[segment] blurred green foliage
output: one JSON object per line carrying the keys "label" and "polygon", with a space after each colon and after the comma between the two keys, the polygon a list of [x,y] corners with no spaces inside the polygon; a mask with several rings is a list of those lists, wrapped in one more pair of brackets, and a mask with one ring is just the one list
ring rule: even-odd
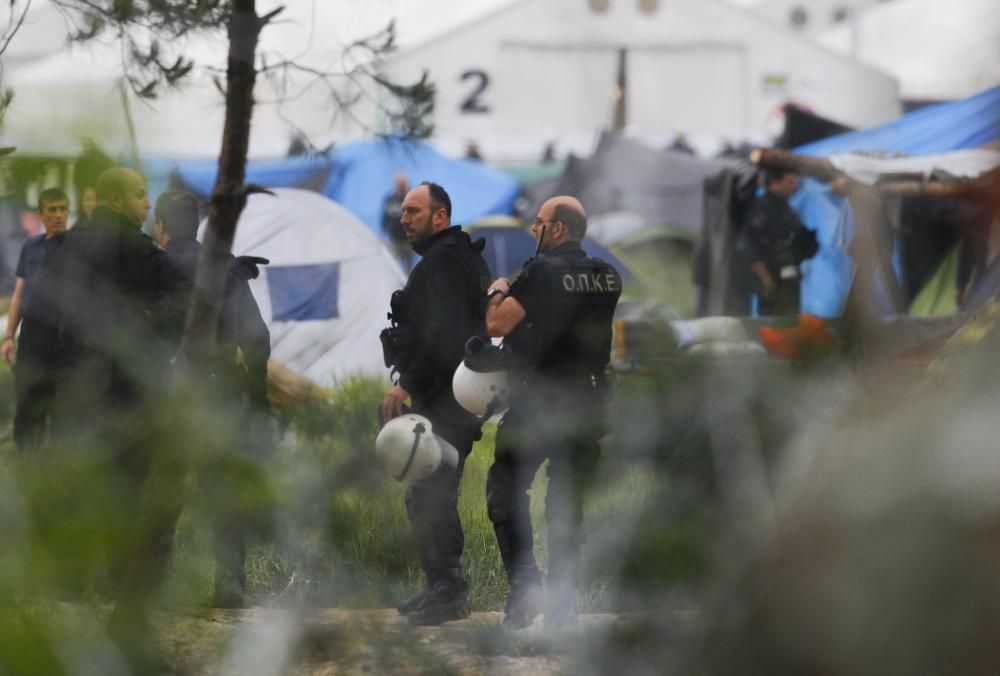
{"label": "blurred green foliage", "polygon": [[[387,387],[383,382],[354,378],[338,384],[329,402],[292,416],[278,445],[268,453],[242,456],[233,439],[248,438],[218,405],[189,392],[175,398],[171,408],[149,419],[138,432],[149,449],[169,449],[175,473],[161,474],[160,492],[183,502],[168,570],[160,596],[162,605],[195,618],[214,604],[213,529],[226,502],[236,502],[256,518],[247,558],[248,601],[260,606],[370,608],[391,606],[423,585],[403,502],[403,486],[393,481],[376,462],[373,450],[378,427],[376,411]],[[8,538],[0,562],[0,667],[8,673],[61,673],[59,652],[70,635],[106,648],[107,639],[98,629],[110,610],[112,570],[130,544],[134,515],[128,513],[130,487],[101,448],[82,444],[70,449],[48,449],[43,459],[18,458],[6,441],[0,517]],[[705,566],[705,522],[693,519],[652,518],[669,486],[643,465],[613,462],[586,502],[588,540],[581,596],[583,610],[619,610],[619,584],[686,585],[698,580]],[[459,507],[466,538],[464,561],[474,610],[501,610],[508,587],[486,510],[485,485],[495,439],[496,427],[489,423],[466,464]],[[544,517],[545,473],[540,471],[532,488],[536,551],[543,567],[546,558]],[[13,389],[9,371],[0,371],[0,414],[10,421]],[[608,535],[642,526],[643,537],[629,546],[608,543]]]}

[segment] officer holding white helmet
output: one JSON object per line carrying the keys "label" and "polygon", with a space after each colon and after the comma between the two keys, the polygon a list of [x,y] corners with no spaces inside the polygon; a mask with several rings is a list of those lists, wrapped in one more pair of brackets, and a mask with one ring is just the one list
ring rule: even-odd
{"label": "officer holding white helmet", "polygon": [[[460,559],[465,543],[457,508],[458,490],[464,462],[480,432],[480,421],[457,404],[452,389],[452,377],[463,357],[463,345],[471,335],[485,335],[485,291],[489,284],[489,270],[481,254],[483,241],[473,243],[461,227],[450,225],[451,201],[446,191],[438,184],[424,183],[409,191],[403,201],[401,223],[409,243],[421,259],[412,270],[405,288],[394,295],[391,304],[393,325],[381,333],[386,364],[400,374],[397,384],[386,394],[381,411],[386,424],[378,450],[387,467],[396,467],[395,477],[408,483],[406,507],[428,584],[415,597],[396,606],[415,625],[434,625],[468,616],[467,590]],[[441,462],[435,453],[450,446],[458,460]],[[436,468],[423,476],[433,464]],[[407,412],[405,401],[412,402]]]}
{"label": "officer holding white helmet", "polygon": [[433,424],[426,417],[411,413],[408,413],[386,422],[376,439],[376,456],[394,479],[409,485],[430,479],[439,471],[454,471],[458,466],[459,455],[456,449],[447,441],[433,432]]}
{"label": "officer holding white helmet", "polygon": [[509,406],[509,380],[504,355],[500,348],[491,344],[478,336],[473,336],[466,344],[464,360],[456,370],[452,383],[456,400],[466,410],[474,415],[484,419],[506,412]]}
{"label": "officer holding white helmet", "polygon": [[607,263],[587,256],[580,244],[586,232],[586,217],[582,206],[574,197],[554,197],[541,206],[533,230],[543,256],[530,260],[512,286],[503,278],[494,281],[485,323],[491,337],[505,337],[504,346],[515,357],[510,409],[501,423],[487,485],[488,510],[511,587],[504,624],[515,629],[529,626],[541,611],[541,577],[533,553],[533,538],[528,492],[539,466],[549,460],[546,508],[549,565],[544,621],[552,626],[577,623],[576,586],[581,547],[582,493],[597,466],[607,388],[605,370],[610,357],[613,315],[623,286],[619,273]]}

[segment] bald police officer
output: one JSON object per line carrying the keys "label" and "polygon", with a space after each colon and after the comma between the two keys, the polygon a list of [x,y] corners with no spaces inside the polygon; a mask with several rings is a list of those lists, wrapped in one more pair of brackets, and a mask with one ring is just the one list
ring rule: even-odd
{"label": "bald police officer", "polygon": [[412,270],[404,290],[393,295],[392,316],[399,326],[382,332],[387,365],[393,365],[400,375],[398,382],[386,395],[381,409],[384,421],[402,415],[406,399],[411,401],[411,410],[430,419],[434,432],[452,444],[461,455],[457,469],[441,468],[431,477],[408,487],[405,503],[428,584],[415,597],[400,604],[397,609],[416,625],[434,625],[468,616],[467,591],[460,560],[465,543],[457,508],[458,492],[464,462],[480,432],[480,422],[456,403],[450,382],[463,357],[465,341],[472,335],[485,336],[485,292],[489,284],[489,269],[481,254],[483,241],[473,243],[460,226],[451,226],[451,201],[446,191],[438,184],[424,183],[409,191],[403,200],[401,222],[409,244],[422,258]]}
{"label": "bald police officer", "polygon": [[599,458],[598,440],[603,434],[603,413],[607,390],[605,371],[609,359],[613,316],[623,286],[620,274],[609,263],[587,256],[580,244],[586,232],[586,215],[579,201],[564,195],[543,203],[532,230],[544,255],[529,262],[513,285],[502,277],[492,284],[486,319],[489,336],[505,338],[505,349],[513,352],[514,368],[511,408],[499,426],[494,462],[488,474],[487,495],[488,509],[511,588],[506,606],[504,624],[512,628],[526,628],[541,611],[541,576],[534,558],[528,491],[538,469],[545,460],[549,460],[546,506],[549,552],[545,622],[551,626],[577,623],[576,586],[581,549],[582,491],[589,482]]}

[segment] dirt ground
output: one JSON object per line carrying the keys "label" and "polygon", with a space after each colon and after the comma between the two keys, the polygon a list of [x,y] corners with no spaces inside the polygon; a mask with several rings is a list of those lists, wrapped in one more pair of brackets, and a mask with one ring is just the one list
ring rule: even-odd
{"label": "dirt ground", "polygon": [[284,674],[307,675],[359,674],[513,674],[531,676],[571,672],[571,658],[585,642],[625,621],[615,615],[585,615],[578,630],[556,633],[546,629],[540,619],[532,627],[516,633],[501,628],[502,613],[475,613],[469,619],[436,627],[411,627],[393,609],[375,610],[324,609],[297,611],[261,607],[237,611],[209,610],[196,614],[164,613],[158,619],[161,647],[180,674]]}

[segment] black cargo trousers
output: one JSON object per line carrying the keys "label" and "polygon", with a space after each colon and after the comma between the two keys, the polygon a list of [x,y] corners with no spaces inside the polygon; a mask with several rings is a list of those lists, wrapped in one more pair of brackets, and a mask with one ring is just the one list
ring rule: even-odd
{"label": "black cargo trousers", "polygon": [[548,484],[545,503],[548,551],[548,585],[550,598],[574,599],[579,570],[582,544],[583,498],[595,475],[600,459],[599,439],[604,435],[604,399],[588,388],[564,387],[515,403],[504,417],[498,429],[494,460],[487,477],[487,503],[489,518],[493,524],[505,569],[511,584],[540,582],[540,573],[533,553],[534,535],[530,513],[530,489],[536,473],[546,459]]}
{"label": "black cargo trousers", "polygon": [[480,422],[460,409],[450,398],[428,402],[415,402],[412,412],[426,417],[430,420],[433,432],[453,445],[460,455],[457,468],[442,466],[430,477],[410,485],[407,489],[405,497],[406,510],[419,553],[421,565],[431,586],[443,576],[461,577],[461,558],[464,547],[464,535],[458,511],[459,490],[465,462],[475,443],[481,436]]}

